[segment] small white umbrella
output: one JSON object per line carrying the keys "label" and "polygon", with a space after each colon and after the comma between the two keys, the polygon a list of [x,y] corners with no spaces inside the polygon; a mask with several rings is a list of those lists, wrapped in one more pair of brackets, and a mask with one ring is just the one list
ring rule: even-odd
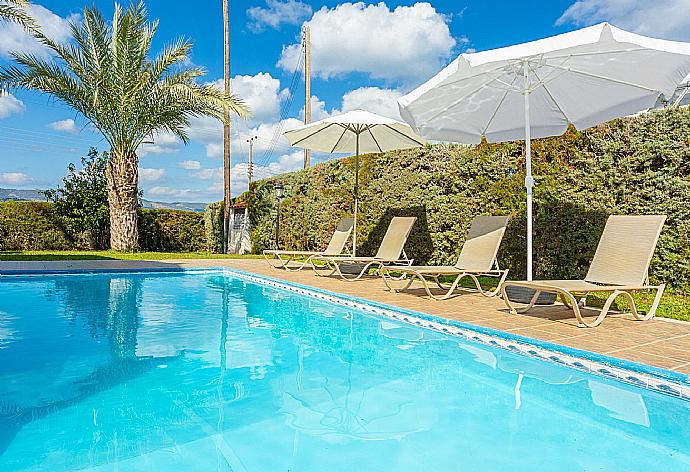
{"label": "small white umbrella", "polygon": [[284,135],[293,146],[330,153],[356,153],[355,170],[353,247],[352,255],[356,257],[358,200],[359,184],[359,153],[378,153],[398,149],[404,149],[425,146],[425,141],[411,129],[409,125],[395,120],[362,110],[355,110],[301,126],[285,132]]}
{"label": "small white umbrella", "polygon": [[399,100],[401,115],[414,129],[426,138],[475,144],[484,137],[490,142],[526,139],[527,238],[527,278],[532,280],[532,192],[534,181],[531,171],[531,154],[530,139],[558,135],[565,132],[570,123],[580,130],[616,118],[652,108],[660,96],[670,99],[677,87],[690,71],[690,44],[650,38],[627,32],[605,23],[536,41],[483,52],[462,54],[432,79]]}

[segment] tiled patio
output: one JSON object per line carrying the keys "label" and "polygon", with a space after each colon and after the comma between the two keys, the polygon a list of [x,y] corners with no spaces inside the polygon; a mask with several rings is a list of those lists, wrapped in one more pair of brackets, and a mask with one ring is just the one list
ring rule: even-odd
{"label": "tiled patio", "polygon": [[316,277],[311,271],[287,272],[270,268],[265,261],[257,259],[211,260],[125,261],[108,260],[56,262],[0,262],[0,271],[35,269],[52,270],[62,269],[109,268],[217,267],[225,266],[282,279],[422,312],[556,343],[690,374],[690,323],[659,319],[643,322],[635,321],[630,315],[610,316],[597,328],[578,328],[571,312],[561,306],[538,308],[526,315],[509,315],[501,299],[487,298],[475,293],[467,292],[445,301],[431,301],[422,295],[422,290],[396,294],[385,291],[383,282],[376,277],[354,282],[345,282],[338,278]]}

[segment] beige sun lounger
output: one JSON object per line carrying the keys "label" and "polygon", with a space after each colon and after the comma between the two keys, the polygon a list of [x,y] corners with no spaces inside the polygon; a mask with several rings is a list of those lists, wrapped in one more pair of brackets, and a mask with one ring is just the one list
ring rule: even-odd
{"label": "beige sun lounger", "polygon": [[[379,272],[389,290],[395,292],[408,289],[417,279],[421,282],[426,292],[431,299],[442,300],[447,299],[453,294],[459,283],[465,277],[470,277],[474,282],[479,292],[486,296],[491,297],[497,294],[508,273],[508,269],[500,270],[497,261],[497,253],[505,232],[509,216],[476,216],[473,221],[457,262],[454,266],[385,266]],[[493,291],[489,292],[482,289],[477,276],[491,276],[500,278],[497,288]],[[391,272],[401,273],[406,277],[410,277],[405,286],[401,288],[394,288],[392,281],[401,279],[392,276]],[[441,296],[434,295],[430,289],[427,277],[432,278],[438,287],[447,292]],[[444,285],[438,278],[442,276],[456,276],[451,285]]]}
{"label": "beige sun lounger", "polygon": [[[367,273],[371,267],[379,268],[389,264],[410,264],[414,261],[408,259],[404,253],[404,246],[417,217],[394,217],[391,221],[377,252],[374,257],[363,257],[341,256],[323,257],[319,258],[325,262],[325,268],[331,271],[326,274],[319,273],[320,267],[313,266],[314,270],[317,275],[330,276],[336,274],[345,280],[352,281],[358,280]],[[342,272],[343,265],[360,267],[359,272],[351,276]]]}
{"label": "beige sun lounger", "polygon": [[[549,292],[558,294],[565,305],[572,309],[580,327],[596,327],[603,321],[615,299],[622,295],[627,302],[635,318],[639,320],[647,320],[653,318],[666,285],[649,286],[648,271],[651,260],[666,217],[662,215],[649,216],[610,216],[607,222],[586,277],[582,280],[507,281],[502,284],[501,290],[504,301],[513,314],[526,312],[534,306],[541,292]],[[582,317],[581,310],[585,305],[587,294],[598,292],[611,293],[594,321],[590,323]],[[537,290],[527,307],[518,310],[514,308],[506,295],[506,289],[510,286],[528,287]],[[649,312],[645,315],[639,313],[630,292],[657,290]],[[582,295],[579,305],[575,295]]]}
{"label": "beige sun lounger", "polygon": [[[339,222],[325,251],[300,251],[278,250],[264,250],[263,253],[265,259],[272,267],[289,271],[299,271],[308,264],[314,265],[315,259],[325,256],[336,256],[341,255],[346,244],[351,235],[353,228],[353,218],[343,218]],[[289,266],[294,260],[297,265]],[[296,259],[306,259],[300,262]]]}

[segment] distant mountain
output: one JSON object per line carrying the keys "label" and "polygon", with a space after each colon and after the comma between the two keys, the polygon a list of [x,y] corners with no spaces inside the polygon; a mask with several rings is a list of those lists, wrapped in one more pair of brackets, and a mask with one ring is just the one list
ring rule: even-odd
{"label": "distant mountain", "polygon": [[[183,210],[186,211],[203,212],[208,204],[204,203],[182,202],[161,202],[142,199],[143,208]],[[41,190],[32,190],[6,189],[0,188],[0,201],[47,201]]]}
{"label": "distant mountain", "polygon": [[0,188],[0,201],[46,201],[45,196],[38,190],[4,189]]}
{"label": "distant mountain", "polygon": [[198,212],[203,212],[208,204],[206,203],[182,202],[161,202],[153,201],[142,199],[142,203],[144,208],[162,209],[168,209],[189,211]]}

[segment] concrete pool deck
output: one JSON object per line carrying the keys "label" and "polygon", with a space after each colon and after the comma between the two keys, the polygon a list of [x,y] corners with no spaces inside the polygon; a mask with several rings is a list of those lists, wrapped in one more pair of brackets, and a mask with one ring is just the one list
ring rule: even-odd
{"label": "concrete pool deck", "polygon": [[690,375],[690,323],[658,318],[644,322],[635,321],[631,315],[610,315],[598,328],[579,328],[571,311],[560,305],[538,308],[528,314],[520,315],[510,315],[499,298],[487,298],[472,292],[458,292],[458,296],[444,301],[433,301],[422,295],[423,291],[419,289],[403,293],[391,293],[385,290],[383,280],[374,277],[349,283],[334,277],[316,277],[310,269],[299,272],[288,272],[271,268],[263,259],[187,259],[182,260],[148,261],[93,260],[67,261],[0,261],[0,271],[7,273],[31,270],[137,269],[170,268],[228,267],[297,283],[451,319],[559,344],[671,370]]}

